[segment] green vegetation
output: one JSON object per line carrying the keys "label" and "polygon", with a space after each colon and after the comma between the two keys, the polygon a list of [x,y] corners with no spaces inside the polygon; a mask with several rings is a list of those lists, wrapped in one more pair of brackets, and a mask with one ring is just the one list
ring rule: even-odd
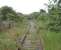
{"label": "green vegetation", "polygon": [[17,46],[16,41],[17,37],[24,35],[23,34],[26,30],[27,24],[27,20],[25,16],[24,18],[24,15],[20,13],[15,12],[12,8],[7,6],[2,6],[4,7],[0,8],[0,50],[17,50]]}
{"label": "green vegetation", "polygon": [[7,35],[8,34],[4,32],[0,32],[0,50],[15,50],[16,48],[16,42]]}
{"label": "green vegetation", "polygon": [[[40,28],[40,32],[39,32],[41,36],[43,39],[43,41],[42,41],[44,44],[44,49],[47,50],[61,50],[61,39],[60,41],[61,37],[61,7],[60,3],[61,5],[61,0],[57,0],[59,1],[55,0],[56,1],[51,0],[52,1],[49,1],[48,9],[48,13],[43,12],[45,13],[41,13],[42,15],[43,16],[39,15],[39,17],[37,19],[38,22],[37,22]],[[44,14],[46,15],[43,15]]]}
{"label": "green vegetation", "polygon": [[16,40],[17,38],[23,36],[24,33],[26,32],[28,24],[28,21],[31,20],[35,21],[37,25],[38,29],[37,31],[39,31],[36,33],[39,33],[38,37],[39,35],[44,48],[44,50],[61,50],[61,0],[49,0],[48,7],[48,12],[44,11],[46,10],[40,9],[40,11],[38,12],[34,12],[30,14],[26,15],[21,13],[15,12],[11,7],[5,6],[1,7],[0,10],[0,50],[16,50],[18,46],[17,47]]}

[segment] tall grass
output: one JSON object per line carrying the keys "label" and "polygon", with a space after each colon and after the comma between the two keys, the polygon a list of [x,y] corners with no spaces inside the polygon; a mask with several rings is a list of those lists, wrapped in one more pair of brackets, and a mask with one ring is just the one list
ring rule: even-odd
{"label": "tall grass", "polygon": [[44,50],[61,50],[61,33],[52,32],[48,31],[44,31],[41,33],[40,31],[40,35],[43,39],[44,43]]}
{"label": "tall grass", "polygon": [[16,27],[15,27],[3,32],[0,32],[0,50],[16,50],[17,48],[16,39],[20,36],[21,37],[24,33],[25,29],[26,31],[27,23],[25,19],[22,23],[20,22],[17,23]]}
{"label": "tall grass", "polygon": [[0,50],[16,50],[16,42],[12,39],[11,39],[6,35],[8,34],[4,32],[0,32]]}

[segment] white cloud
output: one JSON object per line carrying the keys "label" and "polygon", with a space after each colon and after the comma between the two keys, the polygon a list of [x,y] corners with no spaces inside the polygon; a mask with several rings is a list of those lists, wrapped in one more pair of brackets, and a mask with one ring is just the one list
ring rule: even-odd
{"label": "white cloud", "polygon": [[36,11],[40,11],[38,10],[42,8],[45,9],[47,8],[42,4],[49,2],[48,1],[48,0],[0,0],[0,7],[6,5],[13,7],[16,11],[28,14],[29,13]]}

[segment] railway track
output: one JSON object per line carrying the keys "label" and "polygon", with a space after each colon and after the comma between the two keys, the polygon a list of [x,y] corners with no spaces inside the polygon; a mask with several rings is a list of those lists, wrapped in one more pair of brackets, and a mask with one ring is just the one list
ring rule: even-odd
{"label": "railway track", "polygon": [[17,49],[19,50],[43,50],[43,47],[39,36],[38,36],[36,24],[32,21],[29,21],[29,27],[26,29],[28,29],[26,33],[20,38],[17,39],[17,44],[18,42],[19,46],[22,46]]}

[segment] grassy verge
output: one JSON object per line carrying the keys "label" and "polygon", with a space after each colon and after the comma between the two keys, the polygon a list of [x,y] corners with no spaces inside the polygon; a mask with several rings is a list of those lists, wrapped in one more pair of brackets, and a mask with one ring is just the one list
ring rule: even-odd
{"label": "grassy verge", "polygon": [[7,36],[7,33],[3,32],[0,32],[0,50],[16,50],[16,42],[12,39]]}
{"label": "grassy verge", "polygon": [[[39,34],[40,34],[40,38],[42,39],[42,43],[43,43],[44,50],[61,50],[61,32],[57,33],[59,32],[56,33],[56,32],[49,31],[45,29],[46,27],[46,22],[39,21],[38,24],[39,27],[41,27]],[[42,28],[43,28],[43,29],[42,30]]]}
{"label": "grassy verge", "polygon": [[61,50],[61,33],[52,32],[46,31],[42,31],[44,32],[40,32],[40,36],[43,38],[44,44],[44,50]]}
{"label": "grassy verge", "polygon": [[25,30],[26,30],[27,24],[26,26],[26,21],[22,22],[21,24],[21,22],[17,23],[16,27],[10,29],[4,32],[0,32],[0,50],[16,50],[17,48],[17,46],[16,41],[17,37],[22,36]]}

